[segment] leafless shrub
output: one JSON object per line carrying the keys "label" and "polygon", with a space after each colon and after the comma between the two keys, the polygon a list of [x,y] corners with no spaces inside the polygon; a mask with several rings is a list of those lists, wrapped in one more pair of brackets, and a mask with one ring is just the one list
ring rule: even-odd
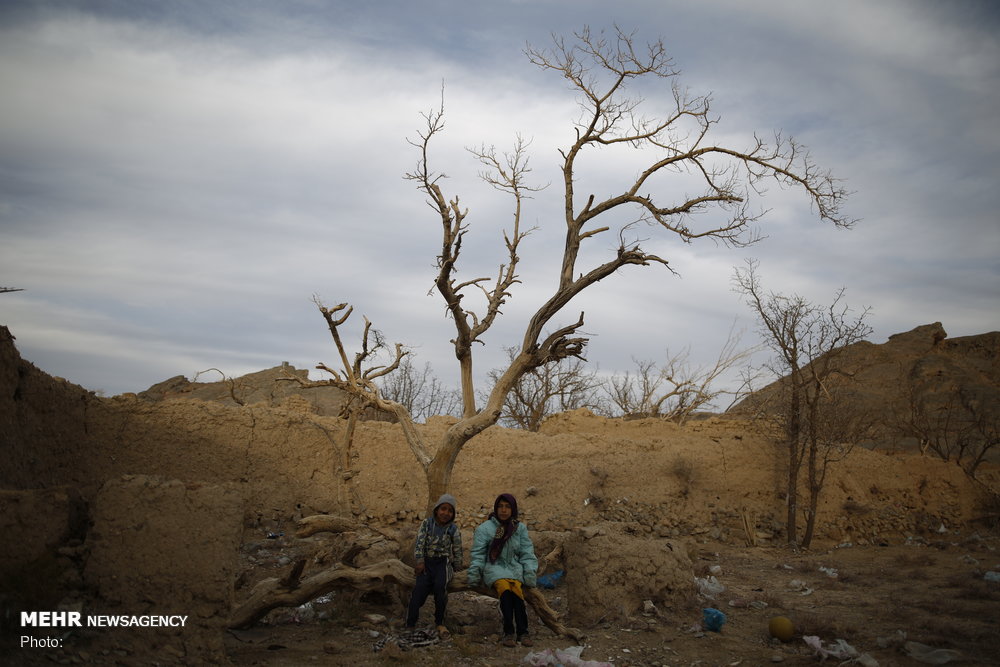
{"label": "leafless shrub", "polygon": [[[553,414],[586,407],[598,414],[606,411],[600,389],[603,384],[596,371],[588,371],[582,359],[564,359],[532,369],[521,376],[504,399],[503,410],[499,423],[505,426],[537,431],[544,419]],[[502,369],[494,369],[489,372],[490,381],[495,384],[503,373]],[[505,348],[509,362],[517,355],[517,348]]]}
{"label": "leafless shrub", "polygon": [[418,369],[411,361],[410,357],[404,357],[400,363],[397,371],[381,379],[380,390],[385,398],[405,406],[416,421],[426,421],[429,417],[445,415],[461,416],[461,397],[458,391],[443,385],[433,372],[429,363],[425,363],[422,369]]}
{"label": "leafless shrub", "polygon": [[690,361],[688,348],[672,356],[668,349],[665,361],[659,364],[653,361],[633,359],[635,370],[612,376],[605,390],[612,405],[625,417],[655,417],[683,423],[700,411],[711,406],[724,397],[729,407],[747,394],[751,381],[745,373],[744,380],[737,389],[724,389],[717,386],[721,376],[747,362],[758,347],[740,350],[741,334],[732,329],[715,362],[709,366],[693,366]]}

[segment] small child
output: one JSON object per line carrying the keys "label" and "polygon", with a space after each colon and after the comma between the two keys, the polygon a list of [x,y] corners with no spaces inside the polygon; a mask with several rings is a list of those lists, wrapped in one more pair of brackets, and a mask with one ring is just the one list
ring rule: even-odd
{"label": "small child", "polygon": [[454,522],[456,511],[456,500],[451,494],[444,494],[438,500],[431,515],[421,523],[415,542],[414,550],[416,582],[411,595],[406,621],[406,629],[415,629],[420,609],[430,594],[434,594],[435,608],[434,619],[438,634],[442,639],[450,635],[444,623],[447,600],[447,586],[455,570],[462,570],[463,552],[460,530]]}
{"label": "small child", "polygon": [[528,621],[523,587],[533,588],[537,586],[537,574],[538,564],[533,545],[526,525],[518,520],[517,500],[511,494],[503,493],[496,498],[493,509],[487,520],[475,529],[471,551],[468,583],[475,585],[482,579],[485,585],[494,589],[499,599],[503,630],[502,644],[506,647],[514,647],[518,643],[526,647],[534,646],[528,634]]}

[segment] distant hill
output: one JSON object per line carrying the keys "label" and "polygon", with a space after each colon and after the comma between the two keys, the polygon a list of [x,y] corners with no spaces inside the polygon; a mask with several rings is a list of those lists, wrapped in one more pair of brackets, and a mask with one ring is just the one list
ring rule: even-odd
{"label": "distant hill", "polygon": [[[860,342],[843,349],[841,361],[845,374],[831,378],[831,384],[847,396],[855,411],[877,415],[882,436],[891,437],[898,434],[898,420],[913,419],[915,411],[929,416],[938,415],[963,403],[994,424],[994,433],[1000,420],[1000,331],[949,339],[940,321],[916,327],[910,331],[893,335],[883,344]],[[781,408],[779,395],[787,380],[783,378],[754,393],[729,410],[730,415],[777,414]]]}
{"label": "distant hill", "polygon": [[[294,378],[308,380],[308,370],[296,368],[285,361],[279,366],[230,379],[223,379],[213,382],[191,382],[182,374],[163,381],[138,394],[139,398],[149,401],[161,401],[171,399],[188,399],[221,403],[229,405],[245,405],[264,404],[270,407],[280,407],[292,402],[307,403],[309,411],[322,416],[339,416],[346,404],[346,393],[333,386],[304,388]],[[386,413],[369,409],[362,418],[384,421],[395,421],[395,416]]]}

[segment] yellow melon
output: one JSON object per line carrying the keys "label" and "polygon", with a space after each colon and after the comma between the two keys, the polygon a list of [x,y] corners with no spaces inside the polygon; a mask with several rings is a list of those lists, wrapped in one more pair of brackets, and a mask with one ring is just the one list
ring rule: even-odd
{"label": "yellow melon", "polygon": [[790,641],[794,634],[794,625],[789,618],[782,616],[777,616],[770,619],[768,626],[770,635],[784,642]]}

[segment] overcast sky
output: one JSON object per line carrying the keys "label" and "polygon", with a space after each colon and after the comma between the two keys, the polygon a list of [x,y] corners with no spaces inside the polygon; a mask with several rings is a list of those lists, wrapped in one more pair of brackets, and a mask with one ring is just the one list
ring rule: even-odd
{"label": "overcast sky", "polygon": [[[420,192],[402,176],[418,159],[408,142],[444,92],[447,128],[431,157],[449,196],[460,195],[472,226],[459,276],[494,275],[501,260],[500,231],[512,216],[509,202],[474,177],[479,166],[463,148],[485,144],[507,149],[518,134],[531,140],[532,177],[549,187],[530,201],[524,219],[538,229],[522,247],[522,283],[476,359],[479,374],[496,366],[555,284],[563,231],[558,148],[571,142],[576,100],[562,79],[527,62],[524,45],[550,46],[551,36],[620,26],[643,42],[662,38],[690,92],[711,95],[719,122],[715,142],[745,149],[754,134],[779,130],[803,142],[853,193],[845,210],[861,222],[850,232],[819,222],[802,192],[770,190],[761,243],[738,251],[705,241],[686,245],[648,230],[649,245],[676,269],[628,267],[596,286],[554,324],[568,324],[585,310],[590,361],[604,373],[628,370],[632,358],[655,360],[689,347],[694,362],[712,361],[733,325],[754,342],[752,314],[731,289],[732,268],[756,257],[765,288],[828,303],[842,286],[852,307],[871,307],[872,342],[938,320],[952,337],[1000,330],[1000,11],[993,2],[734,0],[335,1],[7,2],[0,9],[0,285],[24,290],[0,295],[0,323],[10,327],[22,356],[47,372],[111,396],[214,367],[233,377],[288,362],[302,369],[336,361],[335,349],[312,299],[350,303],[391,341],[406,344],[447,383],[456,385],[450,321],[432,287],[441,226]],[[590,162],[580,182],[600,196],[610,195],[636,168],[610,153]],[[667,90],[643,90],[653,115]],[[613,251],[617,238],[594,241],[594,256]]]}

